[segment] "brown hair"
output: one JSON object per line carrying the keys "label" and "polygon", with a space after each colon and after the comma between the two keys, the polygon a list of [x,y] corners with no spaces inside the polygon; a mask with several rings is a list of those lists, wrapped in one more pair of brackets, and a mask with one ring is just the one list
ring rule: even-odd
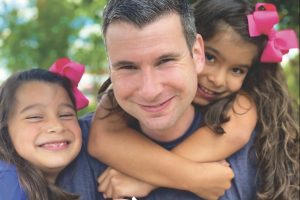
{"label": "brown hair", "polygon": [[[247,0],[198,0],[194,7],[197,32],[203,36],[204,41],[208,41],[217,34],[221,27],[225,25],[229,26],[239,34],[244,41],[249,42],[256,45],[258,49],[257,57],[253,60],[253,64],[244,81],[241,90],[247,93],[253,100],[257,108],[258,118],[256,129],[257,133],[254,146],[258,166],[258,174],[257,199],[297,199],[299,192],[299,128],[295,104],[288,92],[286,81],[282,69],[278,63],[262,63],[258,60],[265,45],[267,36],[254,37],[250,37],[248,33],[248,26],[247,15],[253,12],[254,8]],[[219,127],[220,123],[229,120],[226,116],[228,110],[235,98],[235,94],[208,106],[206,113],[206,123],[213,127]]]}
{"label": "brown hair", "polygon": [[68,79],[42,69],[33,69],[27,71],[16,73],[6,80],[0,87],[0,159],[16,167],[20,183],[26,194],[28,199],[33,200],[48,200],[52,199],[63,200],[76,200],[80,198],[78,196],[64,191],[55,185],[48,183],[41,171],[30,163],[18,155],[12,143],[8,130],[8,118],[14,111],[13,109],[16,101],[15,97],[17,90],[23,83],[33,81],[39,81],[58,85],[65,89],[70,97],[70,98],[75,108],[75,101],[71,89],[71,85]]}

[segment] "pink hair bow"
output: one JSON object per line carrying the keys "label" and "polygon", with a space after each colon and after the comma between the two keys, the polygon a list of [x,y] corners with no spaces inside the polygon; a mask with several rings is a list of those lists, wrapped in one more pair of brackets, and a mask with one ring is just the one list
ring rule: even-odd
{"label": "pink hair bow", "polygon": [[50,67],[49,71],[59,74],[62,76],[66,77],[71,81],[72,85],[72,89],[76,102],[76,109],[79,110],[87,106],[89,102],[87,98],[81,93],[77,87],[83,74],[85,70],[85,66],[81,64],[74,62],[67,58],[60,58]]}
{"label": "pink hair bow", "polygon": [[282,62],[282,56],[287,53],[288,53],[289,49],[294,48],[298,48],[298,42],[296,34],[293,30],[287,30],[277,31],[272,27],[279,22],[279,17],[275,5],[268,3],[257,3],[255,10],[252,14],[247,16],[248,20],[249,28],[249,33],[251,37],[255,37],[263,34],[268,36],[268,41],[262,54],[261,58],[261,62],[272,63]]}

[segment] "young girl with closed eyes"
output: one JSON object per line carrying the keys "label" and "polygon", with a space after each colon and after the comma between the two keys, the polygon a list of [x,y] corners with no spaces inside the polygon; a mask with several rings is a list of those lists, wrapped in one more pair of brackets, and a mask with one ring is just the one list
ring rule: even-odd
{"label": "young girl with closed eyes", "polygon": [[105,92],[96,112],[90,135],[90,152],[97,158],[125,174],[119,172],[113,169],[109,169],[99,177],[99,189],[108,197],[144,196],[158,186],[188,190],[204,198],[215,199],[221,196],[226,188],[223,186],[215,191],[197,191],[189,186],[188,180],[174,182],[175,178],[192,169],[180,167],[185,166],[182,157],[197,162],[209,162],[227,159],[235,174],[232,186],[221,199],[296,199],[299,192],[299,129],[297,122],[292,100],[288,93],[283,72],[279,64],[283,54],[287,53],[289,49],[298,47],[297,38],[292,30],[276,31],[273,26],[278,22],[278,15],[274,4],[257,4],[255,8],[247,1],[227,0],[198,0],[194,6],[197,31],[202,35],[205,44],[206,64],[201,74],[198,75],[198,88],[194,103],[200,105],[203,112],[204,123],[201,128],[175,148],[170,151],[176,154],[181,158],[175,156],[128,127],[128,123],[118,114],[107,115],[111,110],[106,108],[116,104],[109,101]]}
{"label": "young girl with closed eyes", "polygon": [[[11,200],[65,200],[80,199],[93,200],[100,199],[100,195],[96,192],[96,185],[95,176],[92,170],[92,162],[88,155],[86,148],[85,140],[81,130],[83,123],[78,121],[77,116],[77,110],[87,106],[88,101],[76,87],[84,71],[84,66],[77,63],[73,62],[66,58],[61,58],[50,69],[50,71],[39,69],[33,69],[21,72],[15,73],[2,84],[0,88],[0,199]],[[87,188],[83,187],[84,184]]]}

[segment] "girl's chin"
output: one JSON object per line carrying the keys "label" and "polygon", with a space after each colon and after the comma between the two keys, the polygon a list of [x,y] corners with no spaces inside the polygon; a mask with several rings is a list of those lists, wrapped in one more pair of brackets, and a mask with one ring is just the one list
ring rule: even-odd
{"label": "girl's chin", "polygon": [[197,98],[197,97],[193,100],[193,104],[194,103],[201,106],[205,106],[209,104],[211,102],[202,98]]}

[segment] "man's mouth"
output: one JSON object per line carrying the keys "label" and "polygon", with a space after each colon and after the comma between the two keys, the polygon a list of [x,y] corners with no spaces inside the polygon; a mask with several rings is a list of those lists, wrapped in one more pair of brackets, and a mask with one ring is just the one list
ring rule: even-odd
{"label": "man's mouth", "polygon": [[168,107],[171,102],[173,98],[174,97],[170,98],[160,103],[152,105],[146,105],[140,104],[143,110],[145,110],[147,112],[159,112],[163,110],[167,107]]}

